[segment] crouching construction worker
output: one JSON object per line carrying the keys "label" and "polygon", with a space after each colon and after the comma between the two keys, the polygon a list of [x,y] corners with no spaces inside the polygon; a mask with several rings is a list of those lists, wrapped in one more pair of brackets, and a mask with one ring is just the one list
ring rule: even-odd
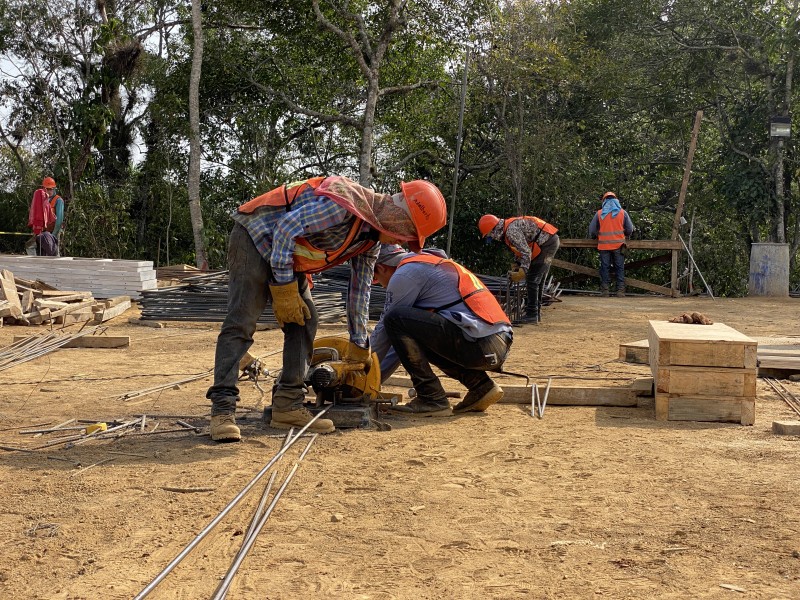
{"label": "crouching construction worker", "polygon": [[[411,379],[416,395],[409,403],[391,408],[393,413],[422,416],[450,416],[453,412],[484,411],[502,398],[503,391],[486,373],[501,370],[512,343],[512,328],[508,318],[495,298],[471,272],[452,260],[439,250],[426,250],[421,253],[407,253],[398,245],[382,245],[375,269],[376,280],[387,289],[384,312],[371,336],[371,346],[381,360],[381,374],[384,381],[401,362]],[[469,389],[464,399],[452,409],[440,381],[431,368],[433,364]]]}
{"label": "crouching construction worker", "polygon": [[[236,222],[230,235],[228,255],[229,281],[228,310],[217,341],[213,384],[205,395],[212,401],[210,432],[213,440],[223,442],[240,440],[240,431],[236,424],[234,414],[239,395],[237,384],[240,360],[252,344],[258,318],[270,300],[277,320],[284,334],[282,371],[273,389],[271,427],[286,429],[305,426],[314,417],[303,405],[307,390],[304,379],[312,354],[318,319],[306,276],[350,260],[351,273],[347,302],[348,327],[351,343],[345,360],[369,365],[370,355],[367,328],[370,290],[380,243],[408,242],[409,247],[420,249],[428,236],[440,229],[446,222],[446,205],[441,192],[430,182],[420,180],[401,183],[402,192],[392,195],[377,193],[342,176],[316,178],[279,187],[242,205],[233,217]],[[309,430],[325,433],[335,430],[333,421],[318,418]]]}
{"label": "crouching construction worker", "polygon": [[494,215],[488,214],[479,218],[478,227],[484,242],[504,241],[516,257],[515,265],[508,275],[513,282],[526,281],[527,293],[526,312],[520,323],[537,324],[541,321],[541,306],[546,278],[554,257],[560,246],[558,231],[554,226],[535,216],[524,216],[501,219]]}

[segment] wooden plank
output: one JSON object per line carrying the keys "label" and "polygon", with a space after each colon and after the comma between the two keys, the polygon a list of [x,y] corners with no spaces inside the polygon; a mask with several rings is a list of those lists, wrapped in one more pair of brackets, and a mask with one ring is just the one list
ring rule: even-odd
{"label": "wooden plank", "polygon": [[101,312],[99,311],[95,313],[94,319],[96,323],[101,323],[109,320],[122,314],[131,308],[131,302],[129,298],[126,302],[116,305]]}
{"label": "wooden plank", "polygon": [[755,369],[736,369],[675,366],[671,367],[659,367],[655,376],[656,388],[656,393],[663,393],[694,396],[732,396],[755,397],[757,373]]}
{"label": "wooden plank", "polygon": [[[0,276],[0,300],[4,299],[8,301],[9,315],[15,318],[21,317],[23,313],[22,307],[20,301],[13,278],[13,274],[9,274],[11,279],[7,279],[6,276]],[[3,271],[3,273],[8,273],[7,271]]]}
{"label": "wooden plank", "polygon": [[[643,289],[667,296],[672,296],[673,292],[668,288],[632,278],[626,277],[625,280],[626,287],[634,287]],[[552,266],[557,267],[591,276],[599,279],[599,271],[594,269],[573,263],[559,259],[554,258],[552,262]]]}
{"label": "wooden plank", "polygon": [[23,291],[20,302],[23,313],[27,313],[31,311],[33,305],[34,299],[34,294],[32,290],[27,289]]}
{"label": "wooden plank", "polygon": [[736,422],[746,425],[752,425],[755,420],[755,399],[738,397],[712,397],[680,396],[656,394],[656,419],[661,420],[682,421],[723,422]]}
{"label": "wooden plank", "polygon": [[649,341],[646,339],[619,345],[619,359],[625,362],[640,364],[649,364]]}
{"label": "wooden plank", "polygon": [[723,323],[716,323],[709,325],[678,323],[650,320],[649,327],[650,366],[653,373],[660,366],[688,366],[721,367],[753,369],[757,367],[757,342]]}
{"label": "wooden plank", "polygon": [[68,325],[90,321],[94,321],[94,313],[83,311],[76,311],[62,315],[55,319],[55,323],[59,324]]}
{"label": "wooden plank", "polygon": [[97,302],[93,299],[75,303],[69,303],[64,307],[51,312],[51,318],[55,319],[56,318],[68,314],[72,312],[79,311],[84,308],[93,306]]}
{"label": "wooden plank", "polygon": [[[551,385],[548,396],[547,404],[565,406],[613,406],[626,407],[637,406],[639,397],[650,393],[651,385],[646,385],[652,382],[652,378],[643,378],[643,382],[639,385],[624,387],[604,387],[600,386],[574,387]],[[512,404],[527,404],[531,402],[532,386],[500,384],[505,394],[499,403]],[[410,378],[393,376],[384,381],[383,386],[392,386],[408,388],[412,387]],[[448,391],[457,386],[462,387],[455,381],[445,377],[443,382]],[[546,385],[539,383],[539,391],[542,396]]]}
{"label": "wooden plank", "polygon": [[[568,406],[588,406],[633,407],[638,405],[639,392],[631,388],[593,386],[589,387],[571,387],[551,385],[547,400],[547,405]],[[512,404],[530,404],[532,396],[532,386],[517,386],[501,385],[504,394],[499,403]],[[543,398],[546,385],[540,384],[539,389],[540,398]]]}
{"label": "wooden plank", "polygon": [[[680,240],[629,240],[625,242],[628,249],[643,250],[683,250],[683,246]],[[586,248],[597,249],[597,240],[586,238],[560,238],[560,247],[565,248]]]}
{"label": "wooden plank", "polygon": [[795,371],[800,370],[800,356],[792,356],[770,355],[763,356],[759,354],[758,361],[758,369],[772,369],[793,370]]}
{"label": "wooden plank", "polygon": [[[130,346],[130,336],[118,336],[90,335],[73,339],[61,348],[88,348],[105,349],[124,348]],[[27,339],[31,336],[15,335],[13,339],[14,343]]]}

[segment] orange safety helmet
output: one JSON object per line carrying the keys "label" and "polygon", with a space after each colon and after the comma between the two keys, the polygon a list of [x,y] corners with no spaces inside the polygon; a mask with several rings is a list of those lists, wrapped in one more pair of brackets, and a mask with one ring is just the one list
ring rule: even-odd
{"label": "orange safety helmet", "polygon": [[56,187],[56,183],[54,179],[50,177],[45,177],[42,182],[42,187],[47,188],[54,188]]}
{"label": "orange safety helmet", "polygon": [[615,193],[610,191],[608,191],[604,193],[601,199],[601,202],[606,200],[607,198],[612,197],[616,198],[617,197]]}
{"label": "orange safety helmet", "polygon": [[490,214],[486,214],[481,217],[478,222],[478,227],[482,238],[489,234],[492,230],[496,227],[500,220],[497,216]]}
{"label": "orange safety helmet", "polygon": [[[401,189],[412,221],[417,231],[418,241],[409,243],[409,247],[414,251],[418,251],[424,246],[426,238],[440,229],[445,225],[447,218],[447,210],[445,200],[440,190],[434,185],[428,181],[422,180],[415,180],[408,182],[401,182]],[[419,247],[415,248],[417,242]]]}

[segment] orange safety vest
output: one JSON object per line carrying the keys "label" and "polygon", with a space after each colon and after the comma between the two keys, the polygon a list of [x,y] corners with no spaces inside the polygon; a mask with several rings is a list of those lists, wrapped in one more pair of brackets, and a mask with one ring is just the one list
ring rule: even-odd
{"label": "orange safety vest", "polygon": [[620,210],[615,217],[609,214],[605,218],[601,218],[601,214],[602,210],[598,210],[597,214],[599,222],[598,242],[597,247],[598,250],[615,250],[622,246],[625,242],[624,223],[624,211]]}
{"label": "orange safety vest", "polygon": [[[532,220],[540,230],[551,235],[555,235],[558,231],[554,226],[535,216],[525,216],[521,217],[512,217],[504,220],[504,241],[505,239],[505,233],[510,223],[516,220],[521,219]],[[531,259],[535,258],[540,254],[541,248],[535,240],[529,244],[531,249]],[[512,251],[518,258],[522,255],[506,240],[506,243]]]}
{"label": "orange safety vest", "polygon": [[[420,254],[404,259],[399,263],[398,268],[404,264],[414,262],[420,262],[437,266],[443,264],[447,264],[453,267],[458,275],[458,286],[461,299],[475,315],[484,321],[492,325],[503,323],[510,324],[510,320],[494,296],[483,284],[478,277],[461,265],[451,260],[428,254]],[[438,311],[446,307],[439,307]]]}
{"label": "orange safety vest", "polygon": [[[364,222],[361,218],[356,218],[341,246],[333,250],[325,250],[318,248],[309,242],[306,238],[298,237],[295,242],[293,265],[294,271],[310,274],[323,271],[333,266],[341,264],[353,257],[370,249],[377,243],[377,239],[367,239],[355,240]],[[306,180],[282,185],[253,199],[237,208],[240,213],[250,214],[261,207],[267,206],[274,207],[283,206],[289,212],[291,203],[302,193],[309,189],[317,189],[327,177],[317,177]]]}

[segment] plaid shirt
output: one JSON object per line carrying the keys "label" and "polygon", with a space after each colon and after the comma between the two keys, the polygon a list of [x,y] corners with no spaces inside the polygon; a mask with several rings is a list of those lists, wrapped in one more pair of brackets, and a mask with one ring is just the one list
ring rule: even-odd
{"label": "plaid shirt", "polygon": [[[276,283],[288,283],[295,277],[293,266],[293,255],[296,238],[301,237],[322,250],[334,250],[340,247],[357,217],[325,196],[316,196],[313,189],[306,189],[292,202],[290,212],[283,207],[264,206],[249,214],[235,213],[232,217],[247,230],[260,254],[271,266]],[[351,341],[363,347],[367,346],[370,293],[379,244],[369,250],[350,259],[351,273],[347,303],[348,328]],[[371,226],[366,222],[362,224],[361,232],[371,231]]]}

